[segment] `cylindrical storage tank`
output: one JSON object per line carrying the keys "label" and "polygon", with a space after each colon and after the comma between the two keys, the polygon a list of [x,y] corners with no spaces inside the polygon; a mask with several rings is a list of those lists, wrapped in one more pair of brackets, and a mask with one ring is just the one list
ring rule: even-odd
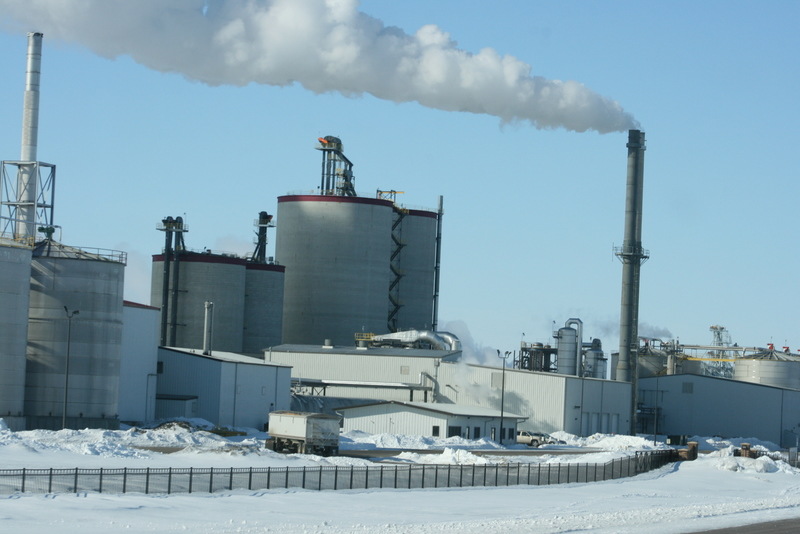
{"label": "cylindrical storage tank", "polygon": [[67,377],[66,426],[72,428],[93,427],[118,428],[118,400],[125,255],[120,252],[102,253],[90,252],[46,240],[34,249],[31,269],[25,405],[29,428],[60,428],[64,412],[65,384]]}
{"label": "cylindrical storage tank", "polygon": [[789,357],[785,359],[736,359],[733,379],[753,383],[791,389],[800,389],[800,359]]}
{"label": "cylindrical storage tank", "polygon": [[396,232],[399,236],[403,245],[397,257],[397,264],[402,274],[398,286],[397,294],[401,305],[396,316],[398,329],[403,330],[415,329],[424,330],[432,327],[433,312],[434,283],[436,255],[437,213],[423,210],[407,210]]}
{"label": "cylindrical storage tank", "polygon": [[594,378],[605,379],[606,377],[606,371],[607,361],[602,350],[594,348],[591,348],[586,351],[586,365],[587,367],[585,376]]}
{"label": "cylindrical storage tank", "polygon": [[254,263],[248,263],[246,267],[244,315],[243,353],[260,353],[265,348],[281,344],[285,267],[281,265]]}
{"label": "cylindrical storage tank", "polygon": [[576,375],[577,330],[570,327],[563,327],[558,330],[557,339],[558,339],[557,350],[557,373],[567,375]]}
{"label": "cylindrical storage tank", "polygon": [[[170,287],[167,314],[169,318],[167,339],[172,340],[173,320],[174,316],[174,342],[167,343],[177,347],[203,349],[205,302],[213,302],[213,331],[211,339],[212,350],[241,352],[243,343],[245,297],[246,259],[228,255],[180,251],[178,260],[172,259],[170,285],[174,286],[177,267],[177,300],[176,313],[173,312],[174,287]],[[151,305],[160,309],[162,302],[164,255],[153,255],[153,263],[151,291]]]}
{"label": "cylindrical storage tank", "polygon": [[24,408],[25,385],[26,351],[27,341],[29,296],[32,252],[30,247],[19,246],[12,240],[0,238],[0,414],[12,430],[24,430],[25,426],[22,416]]}
{"label": "cylindrical storage tank", "polygon": [[644,353],[638,355],[637,366],[637,370],[639,378],[646,378],[666,374],[667,356],[663,354]]}
{"label": "cylindrical storage tank", "polygon": [[334,344],[353,346],[355,333],[386,333],[389,304],[392,202],[380,199],[313,195],[294,195],[278,197],[276,243],[276,260],[286,267],[282,343],[319,344],[325,339],[331,339]]}

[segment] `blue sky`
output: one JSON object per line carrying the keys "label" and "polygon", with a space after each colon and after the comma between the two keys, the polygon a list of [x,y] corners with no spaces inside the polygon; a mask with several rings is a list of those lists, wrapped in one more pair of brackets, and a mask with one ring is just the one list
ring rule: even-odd
{"label": "blue sky", "polygon": [[[480,346],[514,351],[520,340],[549,342],[552,330],[573,316],[583,319],[585,336],[602,338],[606,351],[618,348],[621,265],[611,252],[623,234],[627,132],[577,132],[559,128],[537,129],[527,120],[502,121],[493,115],[432,109],[413,102],[398,103],[368,95],[345,96],[329,89],[317,95],[296,83],[281,87],[262,83],[208,85],[177,72],[160,72],[159,59],[171,52],[113,31],[82,29],[131,3],[115,2],[102,13],[58,10],[75,2],[0,0],[0,119],[0,159],[18,159],[27,30],[45,33],[38,159],[58,165],[55,222],[63,228],[61,240],[70,245],[127,250],[126,299],[149,301],[150,255],[160,251],[163,235],[154,229],[163,216],[183,215],[188,223],[187,247],[246,253],[252,251],[253,221],[262,209],[274,214],[280,194],[312,190],[319,181],[319,153],[313,149],[317,136],[337,135],[354,165],[356,190],[369,197],[379,188],[404,191],[399,200],[408,206],[435,208],[440,194],[445,202],[440,323],[462,322]],[[487,47],[531,66],[531,75],[581,84],[632,114],[646,133],[643,243],[652,256],[642,267],[640,333],[699,345],[711,341],[710,325],[724,325],[739,345],[786,345],[800,350],[797,227],[800,62],[799,3],[791,1],[595,2],[361,0],[358,10],[410,35],[426,25],[435,25],[467,53],[478,54]],[[151,23],[152,35],[182,37],[167,14]],[[181,59],[186,70],[205,65],[210,49]],[[140,3],[154,12],[178,1]],[[143,49],[149,66],[135,62]]]}

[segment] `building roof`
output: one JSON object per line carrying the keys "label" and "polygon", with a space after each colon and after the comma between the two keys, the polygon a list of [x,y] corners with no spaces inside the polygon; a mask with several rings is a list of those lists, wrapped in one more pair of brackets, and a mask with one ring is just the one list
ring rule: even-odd
{"label": "building roof", "polygon": [[203,354],[202,349],[197,349],[173,347],[166,347],[162,346],[158,349],[172,352],[194,356],[229,363],[236,363],[277,367],[291,368],[290,365],[268,362],[258,357],[237,353],[211,350],[211,354]]}
{"label": "building roof", "polygon": [[328,348],[318,345],[283,344],[265,350],[269,352],[275,352],[309,354],[325,354],[348,355],[368,356],[372,357],[377,356],[423,358],[440,359],[444,361],[457,361],[461,356],[461,351],[432,350],[424,349],[389,348],[364,348],[333,346]]}
{"label": "building roof", "polygon": [[[378,401],[374,402],[339,408],[338,411],[345,411],[365,407],[389,404],[449,415],[458,416],[496,418],[501,418],[501,411],[491,408],[442,403],[407,402],[399,401]],[[503,412],[502,417],[510,419],[524,420],[528,417],[508,412]]]}

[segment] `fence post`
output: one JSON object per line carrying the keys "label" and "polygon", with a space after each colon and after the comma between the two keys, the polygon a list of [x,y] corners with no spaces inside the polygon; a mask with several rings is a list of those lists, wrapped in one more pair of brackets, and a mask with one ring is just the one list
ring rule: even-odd
{"label": "fence post", "polygon": [[127,485],[127,467],[123,468],[123,485],[122,492],[123,494],[126,493]]}
{"label": "fence post", "polygon": [[213,494],[213,480],[214,468],[212,467],[210,468],[209,479],[209,488],[208,492]]}
{"label": "fence post", "polygon": [[394,467],[394,489],[397,489],[398,476],[398,467],[396,464]]}
{"label": "fence post", "polygon": [[233,473],[233,469],[231,466],[229,474],[229,490],[232,490]]}
{"label": "fence post", "polygon": [[318,491],[321,491],[322,484],[322,480],[323,470],[322,466],[319,466],[318,469],[319,476],[318,479]]}
{"label": "fence post", "polygon": [[145,492],[145,494],[149,494],[149,481],[150,469],[148,466],[146,469]]}
{"label": "fence post", "polygon": [[425,485],[425,469],[426,467],[424,463],[422,466],[422,473],[421,488],[424,489]]}
{"label": "fence post", "polygon": [[252,484],[253,472],[253,468],[251,467],[249,468],[248,485],[248,490],[252,490]]}
{"label": "fence post", "polygon": [[334,488],[332,489],[337,490],[338,488],[338,465],[335,465],[334,468]]}
{"label": "fence post", "polygon": [[289,479],[289,467],[286,467],[285,476],[285,489],[288,489]]}
{"label": "fence post", "polygon": [[171,466],[168,470],[168,478],[167,493],[170,494],[171,494],[172,477],[172,470]]}
{"label": "fence post", "polygon": [[193,478],[193,469],[191,466],[189,469],[189,484],[188,491],[191,495],[192,492]]}
{"label": "fence post", "polygon": [[101,493],[102,493],[103,481],[103,468],[101,467],[99,471],[99,487],[98,492]]}
{"label": "fence post", "polygon": [[52,493],[52,488],[53,472],[53,468],[50,468],[49,471],[49,478],[48,489],[48,493]]}
{"label": "fence post", "polygon": [[78,469],[76,466],[74,474],[74,490],[77,494],[78,490]]}
{"label": "fence post", "polygon": [[363,489],[368,489],[369,473],[369,466],[365,466],[365,488]]}
{"label": "fence post", "polygon": [[26,472],[26,468],[22,468],[22,473],[21,492],[23,493],[25,492]]}
{"label": "fence post", "polygon": [[302,471],[302,477],[301,488],[303,489],[307,489],[305,488],[306,478],[306,466],[303,466]]}
{"label": "fence post", "polygon": [[351,465],[350,468],[349,488],[347,488],[353,490],[353,481],[354,471],[354,467],[355,466]]}
{"label": "fence post", "polygon": [[383,486],[383,478],[384,466],[382,465],[380,466],[379,481],[379,486],[382,490]]}
{"label": "fence post", "polygon": [[272,468],[268,466],[267,471],[267,487],[266,489],[270,490],[271,476]]}

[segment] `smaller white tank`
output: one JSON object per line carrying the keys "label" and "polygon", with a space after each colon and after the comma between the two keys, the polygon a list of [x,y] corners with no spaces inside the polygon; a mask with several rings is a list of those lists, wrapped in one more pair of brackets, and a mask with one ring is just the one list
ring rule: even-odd
{"label": "smaller white tank", "polygon": [[576,329],[569,327],[563,327],[558,330],[557,337],[557,374],[572,375],[577,375],[576,363],[577,343],[577,333]]}

